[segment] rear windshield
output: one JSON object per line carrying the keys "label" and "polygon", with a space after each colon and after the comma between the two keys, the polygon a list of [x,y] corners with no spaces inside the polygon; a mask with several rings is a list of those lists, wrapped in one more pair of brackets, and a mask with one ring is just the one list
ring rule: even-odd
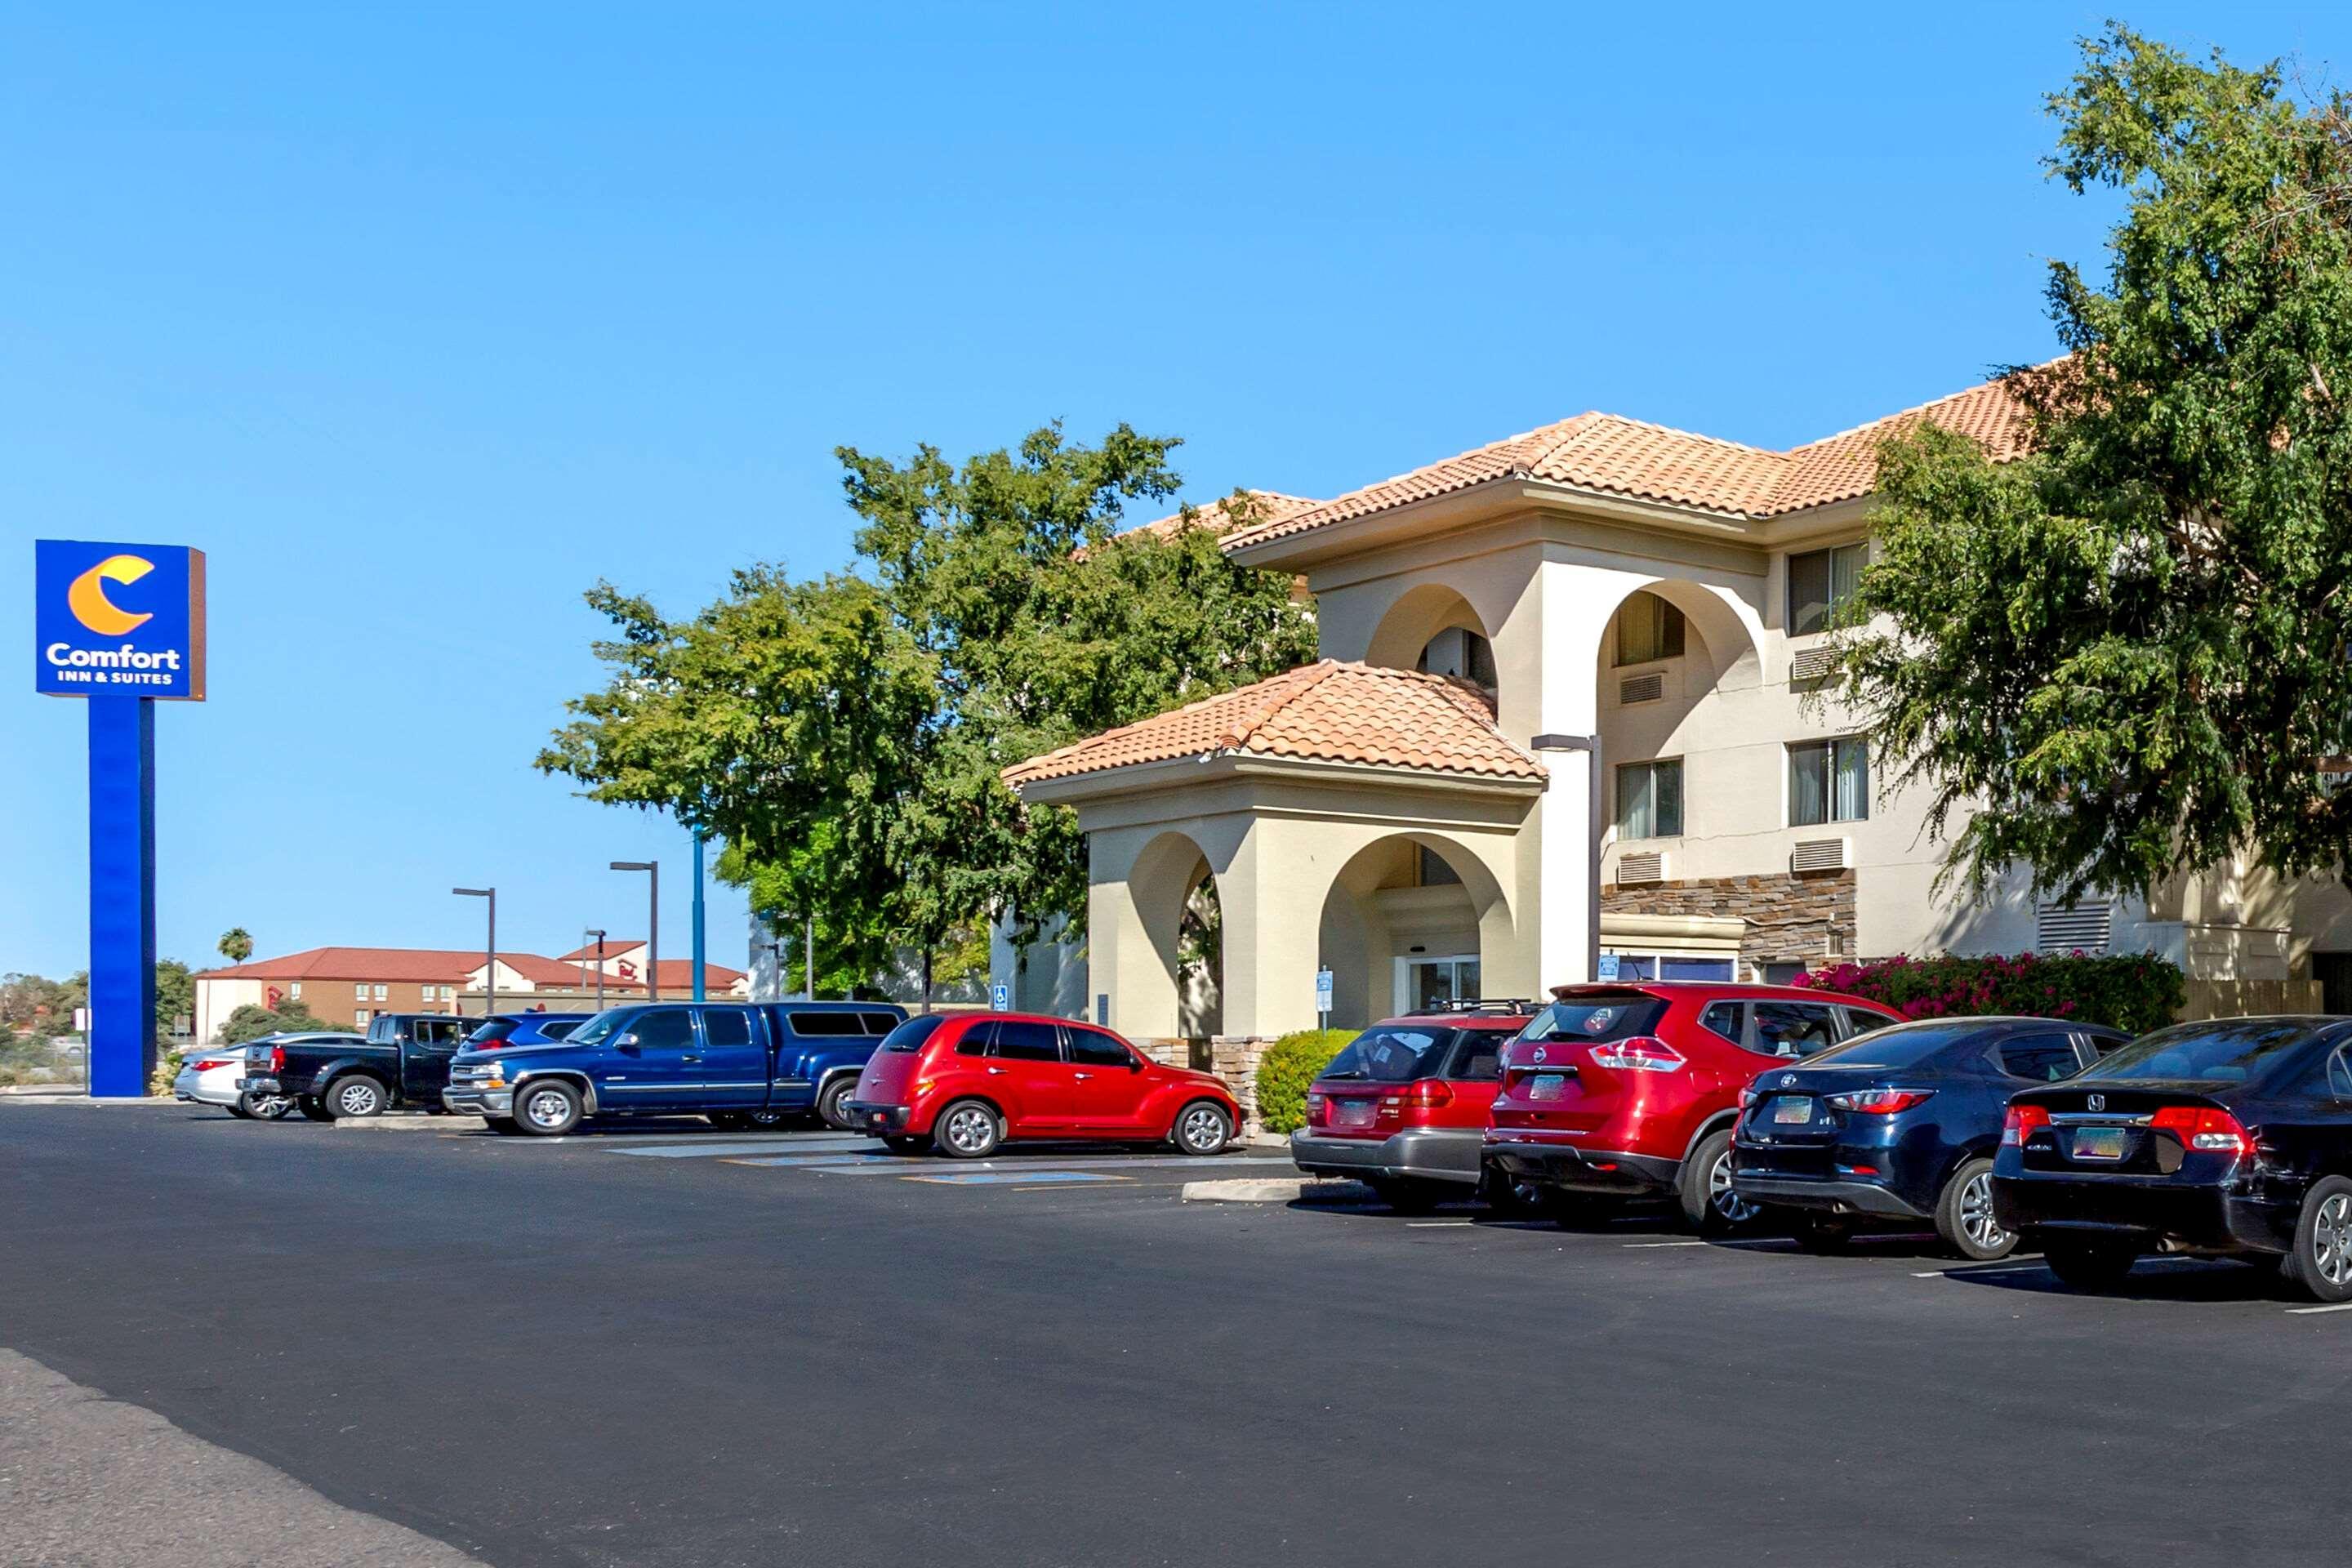
{"label": "rear windshield", "polygon": [[892,1029],[883,1041],[879,1049],[886,1052],[911,1053],[918,1050],[945,1021],[945,1015],[932,1014],[909,1019]]}
{"label": "rear windshield", "polygon": [[484,1022],[466,1037],[466,1044],[472,1045],[499,1042],[508,1038],[519,1026],[517,1019],[493,1018]]}
{"label": "rear windshield", "polygon": [[1422,1026],[1382,1026],[1365,1031],[1341,1051],[1318,1077],[1381,1082],[1404,1082],[1436,1073],[1461,1031],[1453,1028]]}
{"label": "rear windshield", "polygon": [[541,1024],[540,1032],[544,1037],[551,1041],[563,1040],[581,1026],[579,1020],[566,1020]]}
{"label": "rear windshield", "polygon": [[1865,1036],[1808,1058],[1806,1066],[1855,1068],[1898,1068],[1915,1066],[1948,1047],[1979,1032],[1982,1026],[1937,1024],[1879,1028]]}
{"label": "rear windshield", "polygon": [[1553,1003],[1536,1015],[1517,1037],[1524,1040],[1541,1041],[1563,1038],[1612,1040],[1652,1033],[1667,1008],[1665,1001],[1637,993],[1629,993],[1622,996],[1582,997]]}
{"label": "rear windshield", "polygon": [[2313,1028],[2303,1021],[2273,1019],[2210,1020],[2178,1025],[2147,1035],[2103,1057],[2090,1074],[2100,1079],[2182,1080],[2225,1083],[2242,1082],[2262,1072],[2311,1037]]}

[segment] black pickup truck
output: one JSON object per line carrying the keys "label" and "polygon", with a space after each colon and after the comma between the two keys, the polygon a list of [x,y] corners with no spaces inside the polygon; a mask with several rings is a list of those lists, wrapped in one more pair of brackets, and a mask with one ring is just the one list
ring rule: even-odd
{"label": "black pickup truck", "polygon": [[365,1041],[294,1039],[253,1047],[249,1051],[241,1090],[291,1096],[303,1116],[314,1121],[372,1117],[395,1106],[414,1106],[439,1113],[452,1058],[481,1019],[450,1015],[384,1014],[372,1019]]}

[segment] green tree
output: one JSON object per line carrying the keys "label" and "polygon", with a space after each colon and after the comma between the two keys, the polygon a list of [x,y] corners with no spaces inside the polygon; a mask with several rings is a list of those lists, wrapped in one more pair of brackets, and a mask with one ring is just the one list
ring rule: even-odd
{"label": "green tree", "polygon": [[158,1041],[169,1039],[177,1018],[194,1016],[194,992],[193,977],[188,965],[176,960],[165,959],[156,963],[154,974],[155,998],[154,1028]]}
{"label": "green tree", "polygon": [[254,950],[254,942],[249,933],[242,926],[231,928],[221,936],[216,950],[233,964],[239,964],[249,959]]}
{"label": "green tree", "polygon": [[[589,598],[619,629],[595,650],[614,671],[607,688],[577,700],[537,765],[583,782],[592,798],[672,812],[725,839],[720,873],[750,888],[753,909],[788,932],[812,910],[818,915],[821,985],[840,992],[885,968],[902,947],[924,954],[927,991],[943,952],[964,963],[1000,911],[1032,935],[1045,920],[1084,909],[1084,847],[1066,810],[1024,811],[1000,781],[1000,769],[1047,748],[1311,659],[1314,624],[1283,576],[1235,568],[1205,527],[1113,537],[1127,503],[1166,497],[1178,482],[1166,459],[1174,443],[1118,427],[1097,448],[1071,444],[1049,426],[1021,444],[952,466],[927,447],[903,464],[841,449],[866,571],[798,584],[768,565],[739,572],[727,595],[689,621],[668,622],[648,603],[601,584]],[[1240,499],[1228,506],[1247,521],[1255,504]]]}
{"label": "green tree", "polygon": [[341,1030],[346,1027],[315,1016],[301,1001],[287,1000],[273,1010],[254,1003],[236,1007],[218,1032],[221,1045],[239,1045],[274,1034],[284,1033]]}
{"label": "green tree", "polygon": [[1979,887],[2019,861],[2060,897],[2095,889],[2143,892],[2179,870],[2209,868],[2248,847],[2282,870],[2342,869],[2352,841],[2352,792],[2337,787],[2352,761],[2352,129],[2342,97],[2304,110],[2285,97],[2276,65],[2243,70],[2217,55],[2202,65],[2120,26],[2084,43],[2080,73],[2050,104],[2060,132],[2050,170],[2078,193],[2108,186],[2124,201],[2101,279],[2053,264],[2047,296],[2068,358],[2012,375],[2035,437],[2028,456],[2000,466],[1963,437],[1923,426],[1880,452],[1877,549],[1841,635],[1836,692],[1871,721],[1883,778],[1928,785],[1937,830],[1961,816],[1948,866]]}

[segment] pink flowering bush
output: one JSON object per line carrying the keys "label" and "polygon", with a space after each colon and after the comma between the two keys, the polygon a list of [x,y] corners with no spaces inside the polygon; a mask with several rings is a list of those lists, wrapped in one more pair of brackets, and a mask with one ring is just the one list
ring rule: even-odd
{"label": "pink flowering bush", "polygon": [[1800,976],[1796,984],[1843,993],[1883,1003],[1912,1018],[1957,1016],[2021,1015],[2075,1019],[2108,1025],[2135,1036],[2172,1022],[2185,1000],[2184,976],[2178,966],[2147,954],[2088,955],[2078,952],[2060,957],[2030,953],[1979,957],[1896,958],[1868,963],[1841,963]]}

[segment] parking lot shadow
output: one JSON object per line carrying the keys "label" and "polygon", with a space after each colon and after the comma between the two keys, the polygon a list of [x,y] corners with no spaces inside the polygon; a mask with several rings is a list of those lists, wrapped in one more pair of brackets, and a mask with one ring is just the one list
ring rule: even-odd
{"label": "parking lot shadow", "polygon": [[1999,1263],[1977,1266],[1957,1265],[1946,1272],[1948,1279],[1979,1288],[2020,1294],[2116,1300],[2215,1303],[2297,1301],[2304,1300],[2289,1288],[2273,1267],[2225,1258],[2145,1258],[2117,1286],[2099,1290],[2078,1289],[2063,1283],[2034,1256],[2021,1254]]}

